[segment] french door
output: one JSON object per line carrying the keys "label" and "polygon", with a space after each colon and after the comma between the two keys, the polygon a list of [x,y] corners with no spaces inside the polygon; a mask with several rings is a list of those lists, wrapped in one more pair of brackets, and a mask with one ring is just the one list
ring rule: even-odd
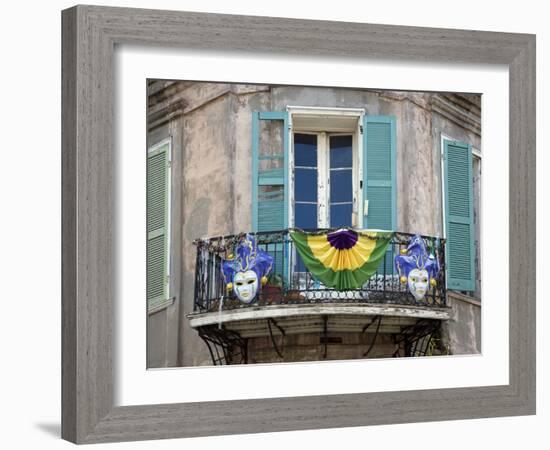
{"label": "french door", "polygon": [[354,205],[354,183],[356,168],[353,146],[353,134],[329,133],[294,133],[294,163],[293,167],[294,185],[293,197],[294,201],[294,227],[305,229],[351,227],[353,223]]}

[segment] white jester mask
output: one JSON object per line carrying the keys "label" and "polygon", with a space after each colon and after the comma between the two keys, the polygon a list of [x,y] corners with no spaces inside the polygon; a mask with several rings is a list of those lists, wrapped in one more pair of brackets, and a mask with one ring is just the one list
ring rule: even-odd
{"label": "white jester mask", "polygon": [[[420,235],[415,235],[410,240],[406,249],[401,249],[398,255],[395,256],[395,266],[399,274],[402,283],[407,282],[409,291],[417,301],[421,301],[426,295],[431,286],[436,290],[437,287],[440,268],[438,259],[433,254],[428,253],[426,244]],[[436,247],[435,243],[432,244]]]}
{"label": "white jester mask", "polygon": [[236,272],[234,278],[234,288],[236,296],[243,302],[249,303],[255,298],[258,288],[258,277],[255,271],[251,270],[248,270],[244,272]]}
{"label": "white jester mask", "polygon": [[257,295],[260,285],[260,280],[264,285],[268,280],[268,276],[271,271],[273,264],[273,256],[259,248],[253,235],[247,234],[239,239],[238,243],[234,249],[234,253],[229,254],[227,258],[222,265],[223,276],[226,284],[226,292],[230,295],[234,294],[240,301],[249,304],[253,302]]}
{"label": "white jester mask", "polygon": [[410,271],[407,279],[409,291],[410,291],[417,301],[423,299],[427,292],[429,287],[429,277],[427,269],[417,269],[417,268]]}

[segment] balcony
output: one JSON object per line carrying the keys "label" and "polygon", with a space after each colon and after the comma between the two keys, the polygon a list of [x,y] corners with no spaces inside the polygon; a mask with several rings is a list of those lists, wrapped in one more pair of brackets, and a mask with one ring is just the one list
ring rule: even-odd
{"label": "balcony", "polygon": [[244,235],[223,236],[196,240],[197,251],[195,277],[194,312],[199,313],[214,312],[253,308],[257,311],[259,307],[293,305],[369,305],[373,306],[380,305],[399,307],[427,309],[446,308],[445,271],[445,240],[430,236],[420,236],[427,247],[435,254],[440,266],[439,275],[422,300],[416,300],[409,291],[407,284],[402,282],[394,264],[394,256],[405,250],[414,235],[398,232],[392,234],[385,256],[374,274],[360,288],[339,290],[325,286],[308,271],[297,252],[295,243],[290,237],[290,230],[279,231],[253,233],[258,248],[270,254],[274,259],[267,284],[260,286],[255,299],[249,303],[244,303],[238,300],[233,291],[227,291],[222,271],[222,262],[231,258],[236,251],[236,246]]}
{"label": "balcony", "polygon": [[[441,322],[450,319],[451,313],[446,301],[445,278],[445,240],[430,236],[421,236],[398,232],[382,232],[384,241],[365,276],[356,283],[360,286],[352,289],[328,287],[309,271],[302,257],[304,253],[295,239],[296,229],[198,239],[195,243],[197,247],[194,300],[194,312],[187,315],[190,323],[207,345],[214,365],[257,362],[298,361],[326,359],[353,359],[371,357],[387,357],[428,355],[432,336],[438,335]],[[235,295],[233,281],[237,283],[235,272],[229,277],[224,273],[229,261],[236,261],[240,246],[252,239],[257,250],[256,255],[262,251],[268,253],[269,269],[264,277],[262,273],[251,276],[258,289],[248,299]],[[434,258],[423,259],[422,267],[437,267],[437,271],[430,272],[430,282],[424,296],[412,296],[406,278],[395,267],[395,255],[412,255],[411,242],[415,242]],[[354,230],[312,230],[310,235],[326,236],[325,243],[335,234],[346,232],[359,236]],[[367,231],[359,234],[379,234],[381,232]],[[240,265],[238,271],[241,275],[245,272]]]}

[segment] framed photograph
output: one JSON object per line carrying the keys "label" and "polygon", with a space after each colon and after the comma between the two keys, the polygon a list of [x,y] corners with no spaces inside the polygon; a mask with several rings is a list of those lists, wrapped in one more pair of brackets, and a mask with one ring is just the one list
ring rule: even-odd
{"label": "framed photograph", "polygon": [[63,438],[78,443],[167,438],[535,414],[535,39],[533,35],[86,6],[63,10]]}
{"label": "framed photograph", "polygon": [[[480,250],[481,184],[481,94],[416,92],[333,87],[244,84],[148,79],[147,226],[148,367],[222,365],[469,354],[481,353],[481,265]],[[181,321],[177,310],[183,308],[186,320]],[[194,280],[193,289],[186,288],[187,280]]]}

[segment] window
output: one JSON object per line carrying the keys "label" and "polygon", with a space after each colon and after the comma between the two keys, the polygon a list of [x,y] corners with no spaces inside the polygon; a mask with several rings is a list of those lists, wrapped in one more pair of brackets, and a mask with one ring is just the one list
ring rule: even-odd
{"label": "window", "polygon": [[[367,229],[397,230],[396,213],[396,124],[394,116],[366,116],[364,109],[346,108],[289,107],[284,112],[254,112],[252,116],[252,200],[252,222],[254,231],[271,231],[294,227],[306,229],[343,227],[348,226]],[[386,273],[391,273],[394,268],[390,249],[385,260]],[[284,254],[286,249],[278,248],[273,251],[277,254]],[[282,266],[284,262],[280,258],[276,262]]]}
{"label": "window", "polygon": [[171,150],[170,140],[167,139],[149,148],[147,158],[147,246],[146,267],[147,273],[146,277],[147,307],[149,313],[156,312],[172,303],[169,292],[170,270],[169,248],[170,242],[170,208],[171,164],[170,160]]}
{"label": "window", "polygon": [[363,224],[362,215],[362,190],[363,130],[364,110],[351,108],[325,108],[289,107],[290,137],[291,144],[289,163],[290,200],[289,209],[289,221],[291,225],[303,229],[353,227],[361,228]]}

